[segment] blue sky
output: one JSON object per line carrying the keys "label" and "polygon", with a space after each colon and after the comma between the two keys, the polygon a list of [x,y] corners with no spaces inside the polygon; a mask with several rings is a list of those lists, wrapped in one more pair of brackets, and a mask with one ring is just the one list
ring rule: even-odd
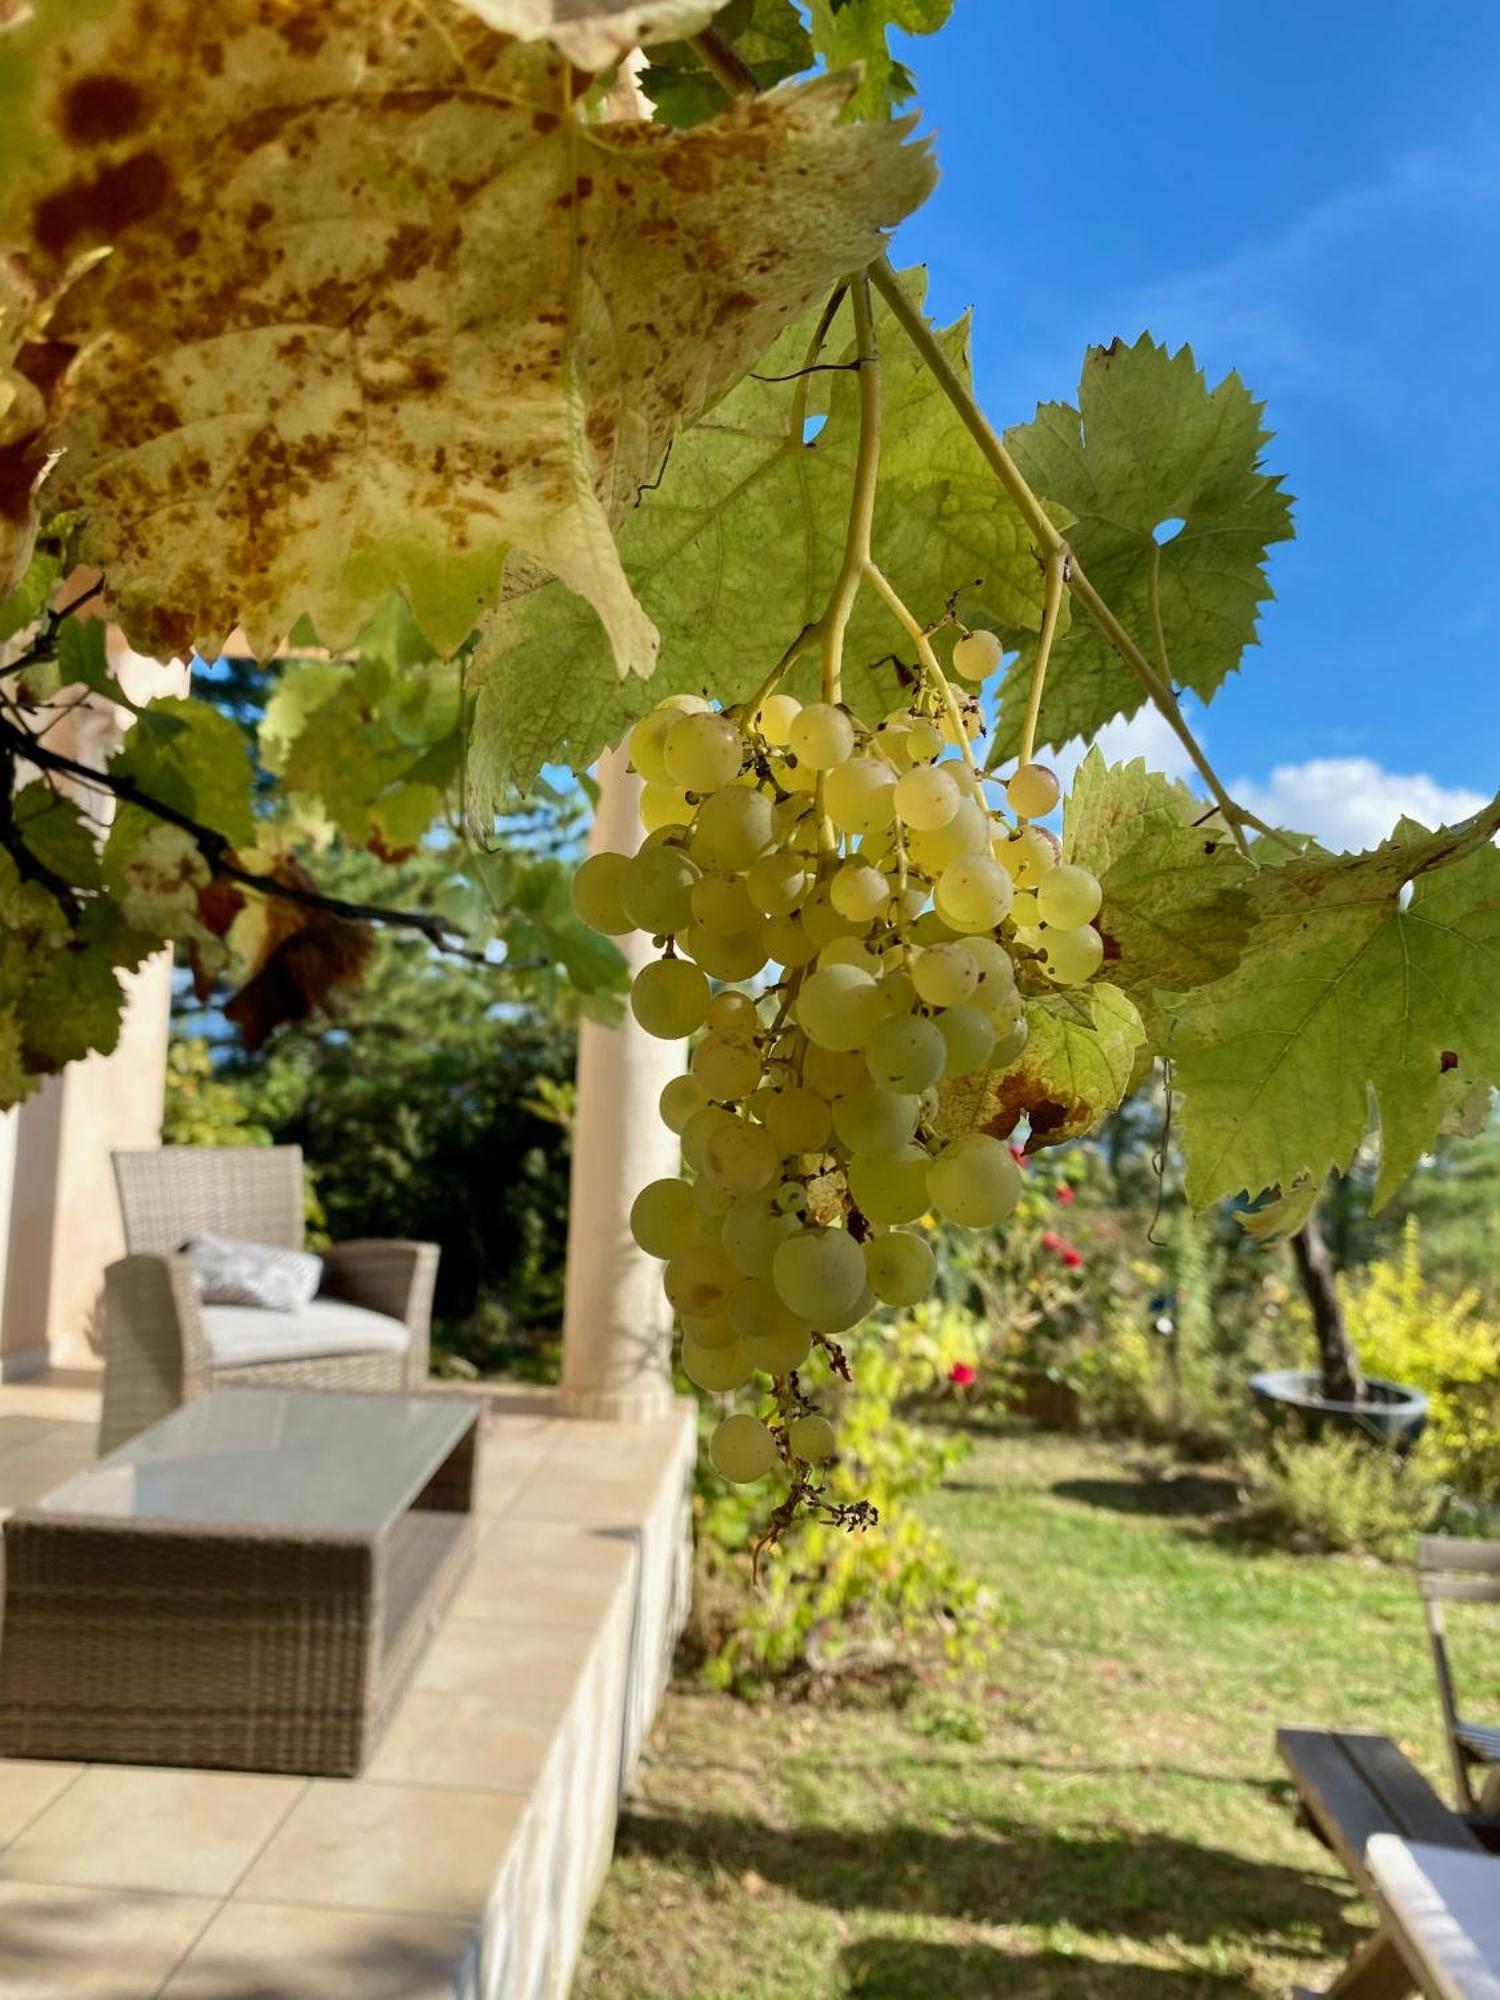
{"label": "blue sky", "polygon": [[[1039,399],[1073,395],[1084,344],[1146,329],[1175,346],[1188,341],[1214,381],[1233,367],[1264,402],[1275,437],[1266,459],[1297,497],[1298,541],[1275,552],[1261,643],[1203,721],[1215,765],[1281,820],[1362,845],[1402,810],[1462,812],[1500,785],[1500,7],[1440,0],[1300,0],[1077,0],[1065,10],[1017,10],[996,0],[961,0],[940,36],[906,44],[944,176],[935,196],[898,235],[896,259],[932,267],[931,306],[944,318],[974,307],[977,386],[992,419],[1024,420]],[[1147,721],[1112,746],[1176,768],[1168,738]]]}

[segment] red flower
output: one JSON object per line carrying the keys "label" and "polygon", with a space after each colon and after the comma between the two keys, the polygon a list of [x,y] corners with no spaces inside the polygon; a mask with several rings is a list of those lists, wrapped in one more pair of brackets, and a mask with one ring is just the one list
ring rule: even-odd
{"label": "red flower", "polygon": [[1019,1167],[1025,1168],[1028,1162],[1028,1157],[1023,1147],[1012,1144],[1008,1148],[1013,1159]]}
{"label": "red flower", "polygon": [[1071,1269],[1077,1269],[1082,1267],[1084,1260],[1081,1252],[1072,1246],[1068,1246],[1061,1252],[1061,1260],[1065,1267]]}
{"label": "red flower", "polygon": [[971,1386],[977,1378],[977,1371],[972,1364],[957,1362],[950,1367],[948,1378],[953,1385],[961,1388]]}
{"label": "red flower", "polygon": [[1042,1234],[1040,1238],[1041,1246],[1050,1252],[1060,1252],[1065,1248],[1063,1240],[1056,1232],[1048,1231]]}
{"label": "red flower", "polygon": [[1057,1189],[1056,1198],[1059,1203],[1066,1206],[1072,1205],[1075,1200],[1075,1190],[1070,1184],[1064,1183]]}

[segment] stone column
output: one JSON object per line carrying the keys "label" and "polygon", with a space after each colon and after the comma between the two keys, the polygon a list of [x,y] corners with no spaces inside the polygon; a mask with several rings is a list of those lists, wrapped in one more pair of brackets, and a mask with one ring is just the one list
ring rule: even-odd
{"label": "stone column", "polygon": [[[571,1178],[563,1344],[562,1411],[567,1415],[624,1422],[647,1421],[670,1409],[670,1312],[661,1289],[661,1264],[640,1251],[629,1234],[628,1217],[635,1196],[648,1181],[677,1174],[680,1162],[678,1139],[660,1123],[657,1106],[661,1088],[683,1068],[683,1046],[647,1036],[627,1012],[623,1026],[611,1029],[587,1020],[580,1028]],[[623,751],[607,753],[598,766],[601,794],[589,848],[633,852],[639,841],[639,780],[627,770]],[[618,940],[634,970],[653,956],[649,939],[637,934]]]}

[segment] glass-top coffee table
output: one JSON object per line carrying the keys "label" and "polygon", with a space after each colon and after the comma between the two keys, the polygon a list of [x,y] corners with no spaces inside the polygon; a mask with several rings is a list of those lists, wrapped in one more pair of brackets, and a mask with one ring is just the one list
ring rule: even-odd
{"label": "glass-top coffee table", "polygon": [[5,1609],[0,1631],[0,1754],[354,1776],[374,1748],[473,1552],[472,1496],[480,1405],[453,1397],[221,1389],[178,1410],[4,1523]]}

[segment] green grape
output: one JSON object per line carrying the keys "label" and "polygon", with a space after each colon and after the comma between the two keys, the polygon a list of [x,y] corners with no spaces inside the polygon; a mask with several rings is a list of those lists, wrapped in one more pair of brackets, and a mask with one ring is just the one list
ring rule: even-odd
{"label": "green grape", "polygon": [[925,716],[907,719],[904,745],[907,756],[913,764],[927,761],[938,756],[943,748],[943,738],[939,729]]}
{"label": "green grape", "polygon": [[984,1068],[989,1062],[997,1036],[990,1019],[975,1006],[961,1005],[943,1011],[934,1018],[946,1048],[945,1074],[951,1076],[970,1075]]}
{"label": "green grape", "polygon": [[830,900],[839,914],[854,922],[869,923],[880,913],[889,900],[890,886],[885,876],[857,857],[844,862],[830,884]]}
{"label": "green grape", "polygon": [[709,1103],[688,1118],[681,1133],[683,1161],[694,1172],[701,1172],[704,1152],[710,1135],[726,1122],[733,1122],[735,1114],[716,1104]]}
{"label": "green grape", "polygon": [[860,923],[841,914],[832,903],[829,883],[821,882],[814,887],[805,898],[799,916],[801,927],[820,949],[836,939],[858,935],[869,928],[868,921]]}
{"label": "green grape", "polygon": [[1050,830],[1044,827],[1027,824],[1020,827],[1013,833],[995,843],[995,855],[1007,869],[1017,887],[1035,888],[1044,874],[1056,866],[1060,856],[1060,844]]}
{"label": "green grape", "polygon": [[714,872],[702,876],[693,886],[691,897],[691,919],[707,930],[721,934],[741,932],[757,927],[762,919],[750,899],[742,879],[739,875]]}
{"label": "green grape", "polygon": [[966,945],[955,942],[936,945],[918,954],[912,963],[910,976],[917,995],[926,1005],[948,1007],[964,1004],[975,993],[980,981],[980,967],[975,955]]}
{"label": "green grape", "polygon": [[801,1366],[811,1351],[812,1343],[810,1327],[783,1309],[781,1319],[766,1332],[745,1336],[742,1342],[743,1351],[755,1369],[770,1375],[784,1375]]}
{"label": "green grape", "polygon": [[908,849],[911,859],[930,877],[936,877],[954,860],[966,855],[989,856],[991,851],[991,824],[987,814],[973,799],[963,798],[950,821],[935,832],[924,833],[913,830],[908,839]]}
{"label": "green grape", "polygon": [[727,1393],[742,1387],[752,1379],[753,1367],[739,1342],[720,1348],[705,1348],[685,1337],[681,1351],[681,1363],[687,1378],[698,1387],[710,1393]]}
{"label": "green grape", "polygon": [[791,729],[802,706],[793,696],[783,693],[773,693],[762,703],[755,720],[764,741],[773,748],[784,748],[788,743]]}
{"label": "green grape", "polygon": [[766,1187],[777,1175],[780,1162],[775,1142],[765,1129],[743,1118],[734,1118],[726,1125],[716,1125],[704,1142],[701,1171],[704,1176],[736,1194],[747,1194]]}
{"label": "green grape", "polygon": [[701,795],[730,784],[738,774],[745,759],[745,744],[739,729],[726,716],[710,712],[682,716],[668,731],[665,742],[665,759],[670,782]]}
{"label": "green grape", "polygon": [[973,996],[973,1003],[983,1011],[993,1013],[997,1008],[1008,1004],[1015,992],[1014,963],[999,941],[989,936],[970,936],[963,947],[978,968],[978,981]]}
{"label": "green grape", "polygon": [[679,1313],[697,1318],[716,1317],[724,1312],[737,1276],[720,1244],[692,1243],[676,1253],[666,1265],[662,1281],[669,1301]]}
{"label": "green grape", "polygon": [[795,796],[805,809],[811,806],[821,774],[809,764],[800,763],[789,756],[778,768],[776,773],[779,784],[787,793]]}
{"label": "green grape", "polygon": [[766,964],[768,953],[764,926],[757,920],[753,928],[723,934],[696,923],[690,924],[681,939],[683,947],[692,959],[710,976],[721,981],[737,981],[754,977]]}
{"label": "green grape", "polygon": [[940,876],[934,895],[935,905],[946,921],[965,934],[992,930],[1003,921],[1011,906],[1013,889],[1009,875],[992,855],[964,855],[949,863]]}
{"label": "green grape", "polygon": [[1076,865],[1064,864],[1056,866],[1041,878],[1035,891],[1039,912],[1044,923],[1058,930],[1067,931],[1091,924],[1102,904],[1102,891],[1098,880],[1088,870]]}
{"label": "green grape", "polygon": [[695,1047],[692,1058],[692,1071],[711,1098],[724,1102],[737,1101],[749,1096],[758,1086],[763,1074],[762,1058],[753,1042],[731,1030],[713,1030]]}
{"label": "green grape", "polygon": [[680,1137],[691,1117],[709,1103],[708,1096],[697,1079],[688,1074],[672,1078],[663,1088],[659,1100],[659,1114],[664,1125]]}
{"label": "green grape", "polygon": [[835,965],[851,966],[865,973],[872,979],[879,978],[883,962],[861,937],[841,937],[822,947],[818,955],[819,969]]}
{"label": "green grape", "polygon": [[1099,969],[1103,959],[1103,941],[1099,932],[1089,924],[1077,928],[1045,931],[1042,940],[1042,954],[1044,967],[1050,977],[1059,985],[1069,986],[1084,983]]}
{"label": "green grape", "polygon": [[729,1297],[726,1316],[735,1336],[742,1339],[761,1337],[778,1329],[788,1317],[786,1309],[767,1278],[762,1275],[748,1275],[740,1277]]}
{"label": "green grape", "polygon": [[601,851],[586,858],[575,871],[570,888],[571,907],[579,920],[598,933],[611,936],[624,934],[637,926],[621,904],[621,880],[628,863],[628,856],[612,851]]}
{"label": "green grape", "polygon": [[971,743],[983,734],[984,726],[982,714],[977,701],[969,697],[961,697],[959,705],[962,733],[946,710],[941,717],[940,728],[943,742],[953,748],[961,747],[965,737]]}
{"label": "green grape", "polygon": [[791,1085],[770,1095],[764,1114],[766,1127],[784,1154],[821,1152],[827,1145],[832,1127],[832,1119],[827,1101],[807,1085]]}
{"label": "green grape", "polygon": [[638,774],[649,784],[665,785],[670,780],[665,758],[665,741],[668,732],[680,718],[680,712],[658,707],[639,720],[631,730],[628,740],[629,760]]}
{"label": "green grape", "polygon": [[788,1427],[788,1445],[794,1457],[808,1464],[822,1463],[831,1458],[836,1451],[836,1439],[833,1427],[826,1417],[816,1412],[807,1412],[795,1418]]}
{"label": "green grape", "polygon": [[742,1413],[723,1418],[712,1433],[709,1449],[711,1461],[721,1476],[731,1483],[741,1484],[755,1481],[769,1474],[777,1464],[778,1456],[776,1442],[766,1425],[754,1416]]}
{"label": "green grape", "polygon": [[793,1313],[815,1326],[839,1314],[856,1302],[864,1287],[864,1261],[858,1245],[845,1231],[837,1229],[808,1229],[789,1237],[778,1246],[773,1259],[772,1276],[778,1294]]}
{"label": "green grape", "polygon": [[705,1023],[710,1029],[733,1030],[743,1036],[753,1036],[759,1031],[760,1021],[755,1003],[747,994],[731,990],[717,993],[710,1002]]}
{"label": "green grape", "polygon": [[883,1013],[888,1016],[909,1014],[915,1010],[918,1002],[917,990],[911,974],[902,967],[898,966],[882,975],[878,983]]}
{"label": "green grape", "polygon": [[764,928],[764,940],[769,958],[786,970],[800,969],[817,957],[819,948],[796,919],[788,915],[769,917]]}
{"label": "green grape", "polygon": [[776,1190],[767,1189],[737,1198],[723,1219],[721,1241],[725,1253],[738,1275],[769,1278],[776,1248],[781,1241],[796,1233],[800,1225],[795,1215],[783,1212],[777,1204]]}
{"label": "green grape", "polygon": [[[956,933],[941,917],[936,910],[928,910],[923,912],[911,927],[910,938],[913,943],[925,948],[936,944],[955,941]],[[974,940],[967,938],[963,940],[966,948],[972,948]]]}
{"label": "green grape", "polygon": [[997,1038],[991,1057],[992,1067],[1005,1067],[1014,1062],[1025,1049],[1029,1036],[1029,1021],[1023,1013],[1010,1022],[997,1024]]}
{"label": "green grape", "polygon": [[810,973],[803,981],[792,1010],[794,1018],[815,1046],[837,1052],[857,1050],[867,1041],[884,1014],[876,981],[857,967],[832,964]]}
{"label": "green grape", "polygon": [[908,748],[910,717],[903,711],[898,711],[885,718],[874,733],[873,748],[892,768],[893,773],[899,773],[908,767],[910,757]]}
{"label": "green grape", "polygon": [[867,1284],[862,1284],[859,1295],[839,1313],[826,1313],[817,1323],[817,1331],[824,1334],[839,1334],[849,1329],[875,1310],[876,1301]]}
{"label": "green grape", "polygon": [[880,758],[868,755],[852,756],[827,773],[824,791],[825,810],[837,829],[849,836],[868,836],[878,834],[890,825],[893,817],[896,782],[894,774]]}
{"label": "green grape", "polygon": [[697,965],[676,958],[658,960],[641,968],[631,987],[630,1002],[635,1019],[646,1032],[661,1039],[676,1040],[693,1033],[704,1022],[710,997],[709,982]]}
{"label": "green grape", "polygon": [[904,824],[916,832],[933,833],[948,825],[963,803],[962,794],[952,774],[943,765],[923,764],[907,771],[894,786],[895,810]]}
{"label": "green grape", "polygon": [[789,1216],[798,1217],[805,1215],[809,1204],[806,1188],[798,1181],[786,1180],[775,1190],[772,1198],[778,1212]]}
{"label": "green grape", "polygon": [[1034,929],[1040,924],[1040,912],[1035,893],[1031,890],[1018,889],[1013,896],[1009,916],[1018,933]]}
{"label": "green grape", "polygon": [[636,1197],[630,1212],[629,1227],[636,1244],[652,1257],[668,1260],[697,1239],[698,1226],[692,1191],[683,1180],[663,1178],[647,1183]]}
{"label": "green grape", "polygon": [[934,1022],[920,1017],[894,1016],[883,1020],[870,1039],[864,1054],[869,1073],[878,1089],[903,1094],[920,1094],[940,1078],[946,1058],[946,1046]]}
{"label": "green grape", "polygon": [[871,1291],[878,1300],[897,1307],[908,1307],[916,1304],[932,1290],[936,1274],[936,1260],[927,1241],[909,1230],[896,1229],[870,1238],[863,1247],[868,1283]]}
{"label": "green grape", "polygon": [[853,1091],[865,1090],[869,1084],[869,1077],[862,1052],[825,1050],[812,1043],[806,1051],[803,1061],[803,1082],[832,1103]]}
{"label": "green grape", "polygon": [[710,794],[699,807],[693,822],[692,852],[705,868],[737,870],[745,869],[772,845],[773,833],[772,801],[761,791],[747,786],[731,785]]}
{"label": "green grape", "polygon": [[932,1203],[945,1217],[967,1228],[988,1228],[1008,1218],[1016,1209],[1022,1190],[1021,1174],[1006,1145],[986,1134],[973,1132],[947,1146],[930,1167],[928,1181]]}
{"label": "green grape", "polygon": [[620,897],[622,907],[635,926],[652,935],[669,935],[685,929],[691,918],[691,894],[700,877],[700,870],[683,848],[668,843],[645,846],[627,862],[621,878]]}
{"label": "green grape", "polygon": [[975,630],[960,637],[953,648],[952,663],[955,672],[970,682],[981,682],[997,669],[1003,657],[1003,643],[995,633],[987,630]]}
{"label": "green grape", "polygon": [[1035,763],[1019,766],[1008,782],[1006,792],[1008,802],[1017,815],[1029,819],[1041,817],[1052,811],[1060,801],[1061,789],[1059,781],[1051,768]]}
{"label": "green grape", "polygon": [[926,905],[927,895],[925,888],[917,882],[910,880],[904,890],[898,889],[891,899],[887,913],[890,922],[901,928],[911,925],[923,912]]}
{"label": "green grape", "polygon": [[736,1340],[736,1335],[727,1313],[709,1318],[698,1318],[679,1315],[684,1339],[707,1351],[722,1351],[733,1346]]}
{"label": "green grape", "polygon": [[712,1231],[722,1228],[722,1223],[737,1198],[736,1190],[700,1172],[692,1185],[693,1199],[704,1231],[703,1240],[714,1240]]}
{"label": "green grape", "polygon": [[855,742],[855,730],[851,719],[843,709],[826,703],[815,703],[804,707],[791,723],[787,746],[800,765],[822,772],[830,771],[845,762],[852,754]]}
{"label": "green grape", "polygon": [[787,915],[797,907],[814,881],[810,869],[795,855],[779,850],[760,857],[752,863],[745,877],[745,888],[751,903],[762,915],[772,918]]}
{"label": "green grape", "polygon": [[693,807],[686,794],[677,788],[652,782],[643,786],[639,803],[639,814],[642,825],[648,832],[658,832],[669,826],[685,826],[693,819]]}
{"label": "green grape", "polygon": [[894,1151],[853,1157],[847,1173],[850,1195],[867,1218],[877,1223],[892,1225],[916,1221],[928,1207],[927,1178],[930,1158],[922,1147],[913,1143]]}
{"label": "green grape", "polygon": [[866,1080],[863,1087],[834,1101],[832,1115],[834,1129],[843,1145],[853,1155],[879,1155],[899,1152],[911,1142],[916,1131],[921,1101],[915,1094],[897,1094],[871,1088]]}

